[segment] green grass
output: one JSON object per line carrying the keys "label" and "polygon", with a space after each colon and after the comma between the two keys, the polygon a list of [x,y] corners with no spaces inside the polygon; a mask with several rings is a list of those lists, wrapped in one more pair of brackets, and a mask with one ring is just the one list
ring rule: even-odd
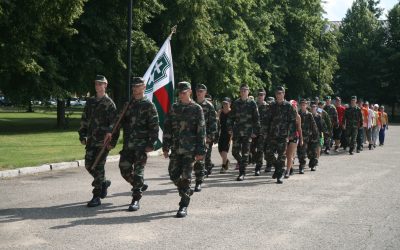
{"label": "green grass", "polygon": [[[41,164],[76,160],[84,158],[84,147],[79,143],[77,131],[79,127],[79,123],[81,114],[81,110],[73,110],[68,119],[68,129],[56,129],[56,112],[46,109],[32,113],[18,112],[14,110],[7,110],[7,112],[0,112],[0,170],[11,169],[20,167],[41,165]],[[117,154],[121,145],[120,141],[118,147],[112,150],[110,154]]]}

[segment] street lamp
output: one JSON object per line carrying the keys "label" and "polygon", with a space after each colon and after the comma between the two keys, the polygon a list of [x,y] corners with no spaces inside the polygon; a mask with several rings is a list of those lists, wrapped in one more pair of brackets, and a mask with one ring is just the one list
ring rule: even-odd
{"label": "street lamp", "polygon": [[319,42],[318,53],[318,75],[317,80],[318,84],[317,88],[318,92],[318,96],[320,94],[321,86],[320,76],[321,66],[321,47],[322,35],[328,33],[330,29],[330,25],[328,24],[324,24],[324,25],[320,32]]}

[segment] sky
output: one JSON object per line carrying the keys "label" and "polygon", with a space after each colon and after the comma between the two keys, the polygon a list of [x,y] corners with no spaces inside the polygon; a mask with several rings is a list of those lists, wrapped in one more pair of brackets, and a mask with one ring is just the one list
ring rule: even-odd
{"label": "sky", "polygon": [[[324,5],[324,9],[328,13],[324,15],[324,17],[331,21],[340,21],[345,17],[347,10],[351,7],[353,0],[324,0],[325,4]],[[384,13],[381,19],[387,19],[386,17],[387,11],[391,9],[395,4],[399,2],[399,0],[381,0],[380,3],[380,7],[384,9]]]}

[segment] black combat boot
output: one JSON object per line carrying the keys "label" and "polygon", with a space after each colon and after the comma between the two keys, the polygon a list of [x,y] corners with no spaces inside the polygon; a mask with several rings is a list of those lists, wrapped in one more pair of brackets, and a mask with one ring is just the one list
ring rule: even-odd
{"label": "black combat boot", "polygon": [[265,169],[265,172],[271,172],[272,168],[272,164],[268,164],[267,162],[267,165]]}
{"label": "black combat boot", "polygon": [[300,165],[299,168],[299,174],[304,174],[304,165]]}
{"label": "black combat boot", "polygon": [[101,201],[99,196],[95,196],[95,194],[92,199],[87,203],[87,207],[95,207],[101,205]]}
{"label": "black combat boot", "polygon": [[330,154],[330,150],[329,147],[326,147],[324,151],[324,153],[329,155]]}
{"label": "black combat boot", "polygon": [[187,207],[184,206],[180,206],[177,212],[176,217],[178,218],[182,218],[186,217],[187,213]]}
{"label": "black combat boot", "polygon": [[202,182],[200,181],[196,181],[195,188],[194,187],[194,192],[201,192],[202,188],[201,186]]}
{"label": "black combat boot", "polygon": [[351,148],[349,150],[349,154],[352,155],[353,155],[353,150],[355,149]]}
{"label": "black combat boot", "polygon": [[244,179],[244,174],[240,173],[242,174],[239,174],[238,178],[237,176],[237,181],[243,181]]}
{"label": "black combat boot", "polygon": [[111,181],[109,180],[105,180],[102,184],[101,195],[100,193],[100,198],[103,199],[107,196],[107,190],[110,185],[111,185]]}
{"label": "black combat boot", "polygon": [[260,176],[260,172],[261,166],[260,165],[256,165],[255,170],[255,176]]}
{"label": "black combat boot", "polygon": [[136,211],[140,209],[140,200],[135,200],[137,199],[133,198],[131,203],[128,208],[128,211]]}

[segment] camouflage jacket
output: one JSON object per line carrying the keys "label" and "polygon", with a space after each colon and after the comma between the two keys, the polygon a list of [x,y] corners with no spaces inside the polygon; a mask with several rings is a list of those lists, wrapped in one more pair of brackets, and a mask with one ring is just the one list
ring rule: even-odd
{"label": "camouflage jacket", "polygon": [[[138,100],[133,99],[129,104],[129,106],[124,116],[121,120],[121,126],[124,131],[124,140],[123,149],[144,149],[145,147],[149,147],[154,148],[154,145],[158,138],[159,129],[158,116],[155,106],[147,97],[143,97],[142,99]],[[115,136],[117,139],[119,136],[119,129]]]}
{"label": "camouflage jacket", "polygon": [[206,137],[211,141],[215,141],[217,133],[218,133],[218,126],[215,108],[214,107],[212,103],[206,100],[205,100],[201,103],[197,103],[202,107],[205,121],[206,129]]}
{"label": "camouflage jacket", "polygon": [[330,104],[332,105],[326,105],[324,108],[324,109],[328,114],[330,118],[331,123],[333,128],[336,128],[338,125],[338,114],[336,109],[334,105]]}
{"label": "camouflage jacket", "polygon": [[262,132],[265,139],[281,139],[294,138],[296,134],[296,116],[297,112],[296,111],[289,102],[285,101],[282,103],[272,102],[263,119],[262,124]]}
{"label": "camouflage jacket", "polygon": [[311,112],[307,111],[306,112],[300,111],[299,110],[299,114],[301,118],[301,124],[303,140],[305,143],[309,141],[313,142],[317,142],[319,140],[320,136],[316,122]]}
{"label": "camouflage jacket", "polygon": [[251,137],[252,134],[258,135],[260,132],[260,127],[259,114],[258,109],[256,103],[252,100],[248,99],[246,100],[242,100],[239,98],[232,103],[231,111],[228,117],[227,126],[228,124],[228,131],[233,131],[233,137],[239,137],[243,136],[247,137]]}
{"label": "camouflage jacket", "polygon": [[171,108],[164,121],[163,142],[163,151],[169,151],[170,149],[178,154],[185,154],[204,155],[206,151],[205,140],[206,133],[204,117],[202,109],[200,105],[191,100],[189,104],[185,104],[181,102],[174,103]]}
{"label": "camouflage jacket", "polygon": [[[106,95],[99,99],[92,97],[88,99],[84,108],[81,118],[81,125],[79,131],[79,138],[82,142],[86,137],[87,142],[87,146],[102,146],[104,141],[105,133],[111,133],[113,129],[117,114],[115,105],[112,99]],[[115,147],[117,140],[113,139],[110,144]]]}
{"label": "camouflage jacket", "polygon": [[320,114],[324,123],[324,126],[323,131],[325,134],[329,134],[329,136],[332,130],[332,124],[328,113],[323,109],[322,110]]}
{"label": "camouflage jacket", "polygon": [[318,113],[312,114],[318,129],[318,133],[321,137],[321,133],[322,133],[326,134],[328,130],[327,127],[327,125],[321,114],[317,112]]}
{"label": "camouflage jacket", "polygon": [[361,109],[357,106],[353,107],[350,107],[345,110],[345,113],[343,119],[343,123],[346,127],[347,128],[358,128],[362,127],[363,122]]}
{"label": "camouflage jacket", "polygon": [[258,110],[260,119],[260,123],[263,120],[266,113],[269,107],[269,103],[268,105],[267,102],[263,101],[263,103],[259,103],[259,102],[256,103],[257,105]]}

